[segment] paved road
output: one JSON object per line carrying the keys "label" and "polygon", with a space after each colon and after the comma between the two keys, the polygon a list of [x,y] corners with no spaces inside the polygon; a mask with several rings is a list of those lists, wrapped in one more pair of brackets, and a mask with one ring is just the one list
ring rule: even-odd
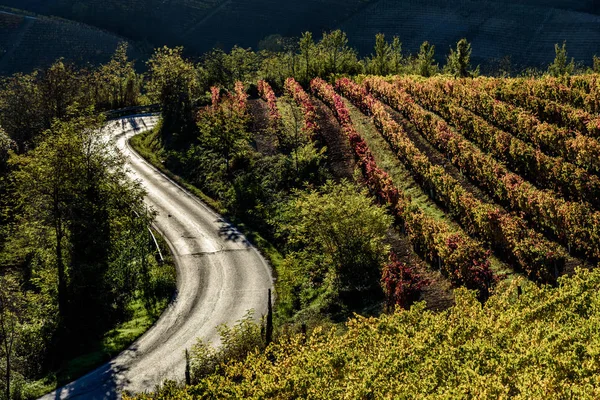
{"label": "paved road", "polygon": [[185,366],[184,351],[195,343],[198,337],[217,345],[219,340],[216,328],[221,323],[231,324],[243,317],[249,309],[253,309],[257,319],[266,313],[268,289],[272,287],[272,277],[267,263],[238,231],[196,198],[186,192],[147,163],[128,146],[128,139],[136,133],[151,128],[157,121],[157,117],[149,116],[123,118],[109,123],[109,127],[117,139],[117,146],[127,157],[132,176],[140,180],[147,192],[146,202],[159,213],[154,224],[168,242],[174,255],[178,273],[176,298],[153,327],[129,348],[111,361],[85,376],[43,397],[43,399],[118,399],[123,390],[136,392],[150,390],[166,378],[183,380]]}

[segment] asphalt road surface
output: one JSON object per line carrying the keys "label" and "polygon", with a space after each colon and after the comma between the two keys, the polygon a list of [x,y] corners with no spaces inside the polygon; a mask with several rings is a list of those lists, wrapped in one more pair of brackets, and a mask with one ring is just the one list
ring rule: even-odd
{"label": "asphalt road surface", "polygon": [[215,345],[219,344],[217,326],[221,324],[233,324],[244,316],[248,310],[253,310],[257,320],[267,312],[267,291],[274,286],[269,266],[256,249],[230,224],[200,201],[155,169],[132,150],[127,140],[137,133],[152,128],[158,121],[157,116],[135,116],[109,122],[107,128],[116,139],[116,145],[128,159],[127,163],[133,178],[139,180],[147,192],[146,203],[159,213],[154,224],[169,244],[174,255],[177,271],[177,296],[153,327],[127,349],[112,360],[77,380],[41,398],[44,399],[116,399],[124,390],[134,392],[149,391],[166,379],[183,380],[185,368],[185,352],[200,338]]}

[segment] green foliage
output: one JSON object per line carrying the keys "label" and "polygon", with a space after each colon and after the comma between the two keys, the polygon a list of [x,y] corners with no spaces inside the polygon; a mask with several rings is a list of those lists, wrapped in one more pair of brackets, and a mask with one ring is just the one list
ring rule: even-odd
{"label": "green foliage", "polygon": [[142,83],[140,78],[136,73],[134,67],[134,62],[129,60],[127,55],[128,47],[127,42],[122,42],[118,47],[110,61],[100,67],[93,76],[96,81],[94,94],[97,106],[103,109],[116,109],[138,105],[138,100]]}
{"label": "green foliage", "polygon": [[447,59],[445,70],[452,75],[458,78],[473,77],[477,75],[479,71],[473,71],[471,68],[470,62],[472,50],[471,45],[464,37],[457,42],[456,50],[451,49]]}
{"label": "green foliage", "polygon": [[566,41],[560,46],[555,43],[555,51],[556,55],[554,61],[548,68],[548,73],[554,77],[558,77],[573,74],[575,67],[574,58],[569,63],[566,46]]}
{"label": "green foliage", "polygon": [[187,140],[194,130],[193,111],[192,103],[198,92],[198,76],[194,65],[182,57],[183,48],[179,47],[174,49],[164,47],[155,50],[154,54],[147,64],[149,71],[149,81],[147,88],[151,99],[160,103],[163,120],[163,134],[165,139],[174,135],[179,142]]}
{"label": "green foliage", "polygon": [[202,63],[198,66],[199,76],[199,81],[202,91],[207,91],[213,86],[221,86],[227,88],[232,88],[237,81],[247,83],[256,81],[259,70],[261,66],[261,56],[250,49],[246,49],[236,46],[228,53],[220,49],[214,49],[206,53],[202,58]]}
{"label": "green foliage", "polygon": [[367,73],[384,76],[390,74],[399,74],[401,70],[403,60],[402,53],[402,44],[397,36],[394,37],[391,44],[385,40],[385,35],[381,33],[376,35],[376,40],[373,55],[365,60],[366,68]]}
{"label": "green foliage", "polygon": [[316,51],[316,46],[314,42],[313,37],[311,32],[304,32],[299,40],[299,44],[300,56],[304,63],[304,82],[307,83],[312,79],[314,67],[313,66],[314,61],[313,61]]}
{"label": "green foliage", "polygon": [[[73,369],[79,373],[105,360],[106,355],[120,351],[150,325],[172,294],[175,284],[174,268],[169,263],[159,265],[153,254],[154,246],[148,227],[153,217],[143,206],[143,191],[126,177],[123,157],[113,150],[112,142],[101,129],[104,119],[91,111],[81,114],[70,107],[64,120],[55,120],[50,129],[37,140],[36,147],[22,155],[12,153],[9,160],[8,203],[3,204],[9,211],[0,250],[0,274],[15,280],[18,290],[14,292],[28,300],[17,315],[23,327],[18,344],[14,349],[15,359],[13,374],[18,377],[19,387],[15,393],[28,393],[30,379],[42,376],[52,370],[64,368],[64,361],[91,351],[106,332],[135,314],[130,304],[140,303],[148,315],[142,321],[136,320],[137,328],[112,335],[115,342],[82,359]],[[3,362],[8,359],[6,351],[0,358]]]}
{"label": "green foliage", "polygon": [[0,124],[16,145],[18,153],[22,153],[34,147],[36,138],[46,130],[50,129],[55,119],[67,120],[77,114],[76,110],[82,111],[93,106],[98,111],[114,108],[127,107],[137,105],[140,94],[141,78],[133,68],[133,63],[127,59],[127,45],[122,43],[109,63],[93,70],[79,69],[59,59],[47,69],[26,75],[18,74],[3,79],[0,86]]}
{"label": "green foliage", "polygon": [[428,77],[432,76],[436,74],[438,70],[438,66],[435,62],[435,46],[430,44],[426,40],[421,46],[415,62],[416,73],[424,77]]}
{"label": "green foliage", "polygon": [[592,69],[594,73],[600,73],[600,57],[599,57],[595,55],[593,57],[593,67]]}
{"label": "green foliage", "polygon": [[4,130],[0,126],[0,173],[3,172],[6,167],[6,163],[7,163],[9,156],[11,150],[14,150],[15,144],[13,140],[6,134]]}
{"label": "green foliage", "polygon": [[302,335],[294,336],[270,347],[265,353],[252,353],[245,361],[231,363],[218,375],[209,376],[193,386],[170,392],[168,397],[161,393],[138,395],[137,399],[241,398],[503,398],[528,399],[569,398],[590,399],[599,397],[600,371],[596,360],[599,340],[596,329],[600,318],[600,271],[581,271],[571,278],[561,278],[558,288],[540,287],[520,279],[504,283],[484,305],[478,302],[475,294],[462,289],[456,291],[456,306],[441,313],[425,311],[423,304],[379,318],[357,318],[349,322],[345,333],[316,330],[305,340]]}
{"label": "green foliage", "polygon": [[339,29],[331,32],[324,32],[321,40],[318,45],[318,50],[321,55],[320,76],[325,76],[342,74],[347,73],[353,74],[359,71],[359,65],[356,51],[348,46],[348,39],[345,33]]}
{"label": "green foliage", "polygon": [[192,347],[190,354],[190,363],[191,381],[196,383],[200,380],[212,374],[218,373],[225,364],[234,360],[240,362],[244,360],[248,355],[264,348],[264,341],[261,335],[261,328],[254,320],[253,311],[249,311],[246,315],[233,326],[222,325],[217,328],[220,336],[220,342],[218,347],[200,340]]}
{"label": "green foliage", "polygon": [[329,313],[341,305],[339,295],[343,297],[371,290],[378,286],[380,270],[386,259],[388,249],[383,240],[392,220],[382,208],[375,206],[365,191],[358,191],[356,187],[348,183],[336,184],[328,182],[318,190],[300,192],[286,204],[282,208],[275,223],[280,237],[284,238],[290,251],[281,266],[280,279],[288,292],[281,294],[279,301],[285,311],[292,314],[306,308]]}
{"label": "green foliage", "polygon": [[232,97],[226,97],[216,106],[205,110],[199,113],[197,123],[199,134],[199,140],[200,146],[210,149],[216,152],[225,163],[226,172],[229,173],[231,160],[241,155],[247,148],[249,140],[251,136],[247,129],[248,117],[244,110],[240,110]]}

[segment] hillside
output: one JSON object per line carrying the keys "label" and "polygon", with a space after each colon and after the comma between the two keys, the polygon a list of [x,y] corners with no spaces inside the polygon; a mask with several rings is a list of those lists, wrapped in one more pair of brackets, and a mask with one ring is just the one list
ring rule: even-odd
{"label": "hillside", "polygon": [[427,312],[421,307],[378,318],[358,318],[348,323],[346,332],[340,333],[318,330],[306,337],[298,335],[273,346],[265,352],[253,353],[243,362],[226,366],[221,373],[212,374],[199,381],[197,385],[178,388],[171,384],[154,393],[137,395],[134,399],[145,400],[208,398],[340,399],[387,399],[391,398],[424,399],[563,399],[567,398],[588,399],[599,398],[598,383],[597,337],[599,275],[595,272],[562,281],[560,288],[537,287],[529,283],[519,289],[516,284],[504,286],[495,297],[483,306],[461,290],[458,294],[456,307],[442,313]]}
{"label": "hillside", "polygon": [[[79,23],[59,19],[51,18],[15,15],[10,13],[0,12],[0,74],[4,75],[19,72],[28,72],[38,67],[47,66],[57,59],[62,57],[80,65],[92,64],[96,65],[108,61],[123,38],[105,31]],[[133,59],[143,59],[142,52],[132,45],[129,50],[129,57]]]}
{"label": "hillside", "polygon": [[340,27],[348,32],[353,44],[362,52],[370,52],[373,45],[373,38],[377,32],[400,36],[407,51],[416,52],[423,41],[427,40],[436,45],[437,59],[442,62],[450,47],[464,36],[473,44],[473,61],[477,64],[494,64],[504,57],[509,56],[514,66],[542,66],[552,62],[554,44],[566,40],[570,56],[589,65],[594,54],[600,54],[600,18],[587,1],[555,1],[551,2],[533,1],[519,2],[510,0],[482,1],[467,0],[442,2],[438,0],[415,1],[404,1],[401,6],[395,0],[381,0],[368,7],[362,12],[344,21]]}
{"label": "hillside", "polygon": [[463,36],[473,43],[473,59],[476,63],[497,65],[500,59],[509,55],[513,66],[539,66],[552,61],[554,44],[567,39],[570,55],[589,65],[593,54],[600,54],[600,6],[591,0],[568,1],[564,0],[519,2],[515,0],[476,1],[472,0],[429,0],[425,1],[365,0],[342,1],[338,0],[279,1],[269,0],[173,0],[169,1],[141,0],[127,2],[90,0],[80,1],[1,0],[0,4],[48,15],[55,15],[93,25],[138,41],[146,41],[154,45],[183,45],[190,53],[200,54],[216,46],[227,49],[236,44],[256,48],[260,40],[270,35],[297,36],[306,29],[316,32],[339,27],[347,32],[351,43],[364,55],[371,52],[374,35],[378,32],[399,36],[403,42],[405,51],[416,52],[423,41],[427,40],[437,46],[437,59],[442,61],[450,46]]}

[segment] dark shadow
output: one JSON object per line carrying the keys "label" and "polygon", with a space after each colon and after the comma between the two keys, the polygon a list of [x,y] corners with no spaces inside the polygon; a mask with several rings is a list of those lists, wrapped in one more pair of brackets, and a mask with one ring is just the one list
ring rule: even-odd
{"label": "dark shadow", "polygon": [[235,226],[222,217],[218,219],[218,223],[221,225],[219,229],[219,236],[223,238],[228,241],[231,241],[235,243],[241,243],[247,247],[251,247],[252,245],[246,238]]}
{"label": "dark shadow", "polygon": [[[49,399],[53,397],[55,400],[66,399],[112,400],[120,398],[123,391],[130,382],[125,376],[129,368],[125,365],[116,365],[114,361],[110,361],[78,379],[58,389],[54,392],[44,397]],[[133,360],[137,352],[137,346],[132,346],[119,354],[118,358],[125,356]]]}

